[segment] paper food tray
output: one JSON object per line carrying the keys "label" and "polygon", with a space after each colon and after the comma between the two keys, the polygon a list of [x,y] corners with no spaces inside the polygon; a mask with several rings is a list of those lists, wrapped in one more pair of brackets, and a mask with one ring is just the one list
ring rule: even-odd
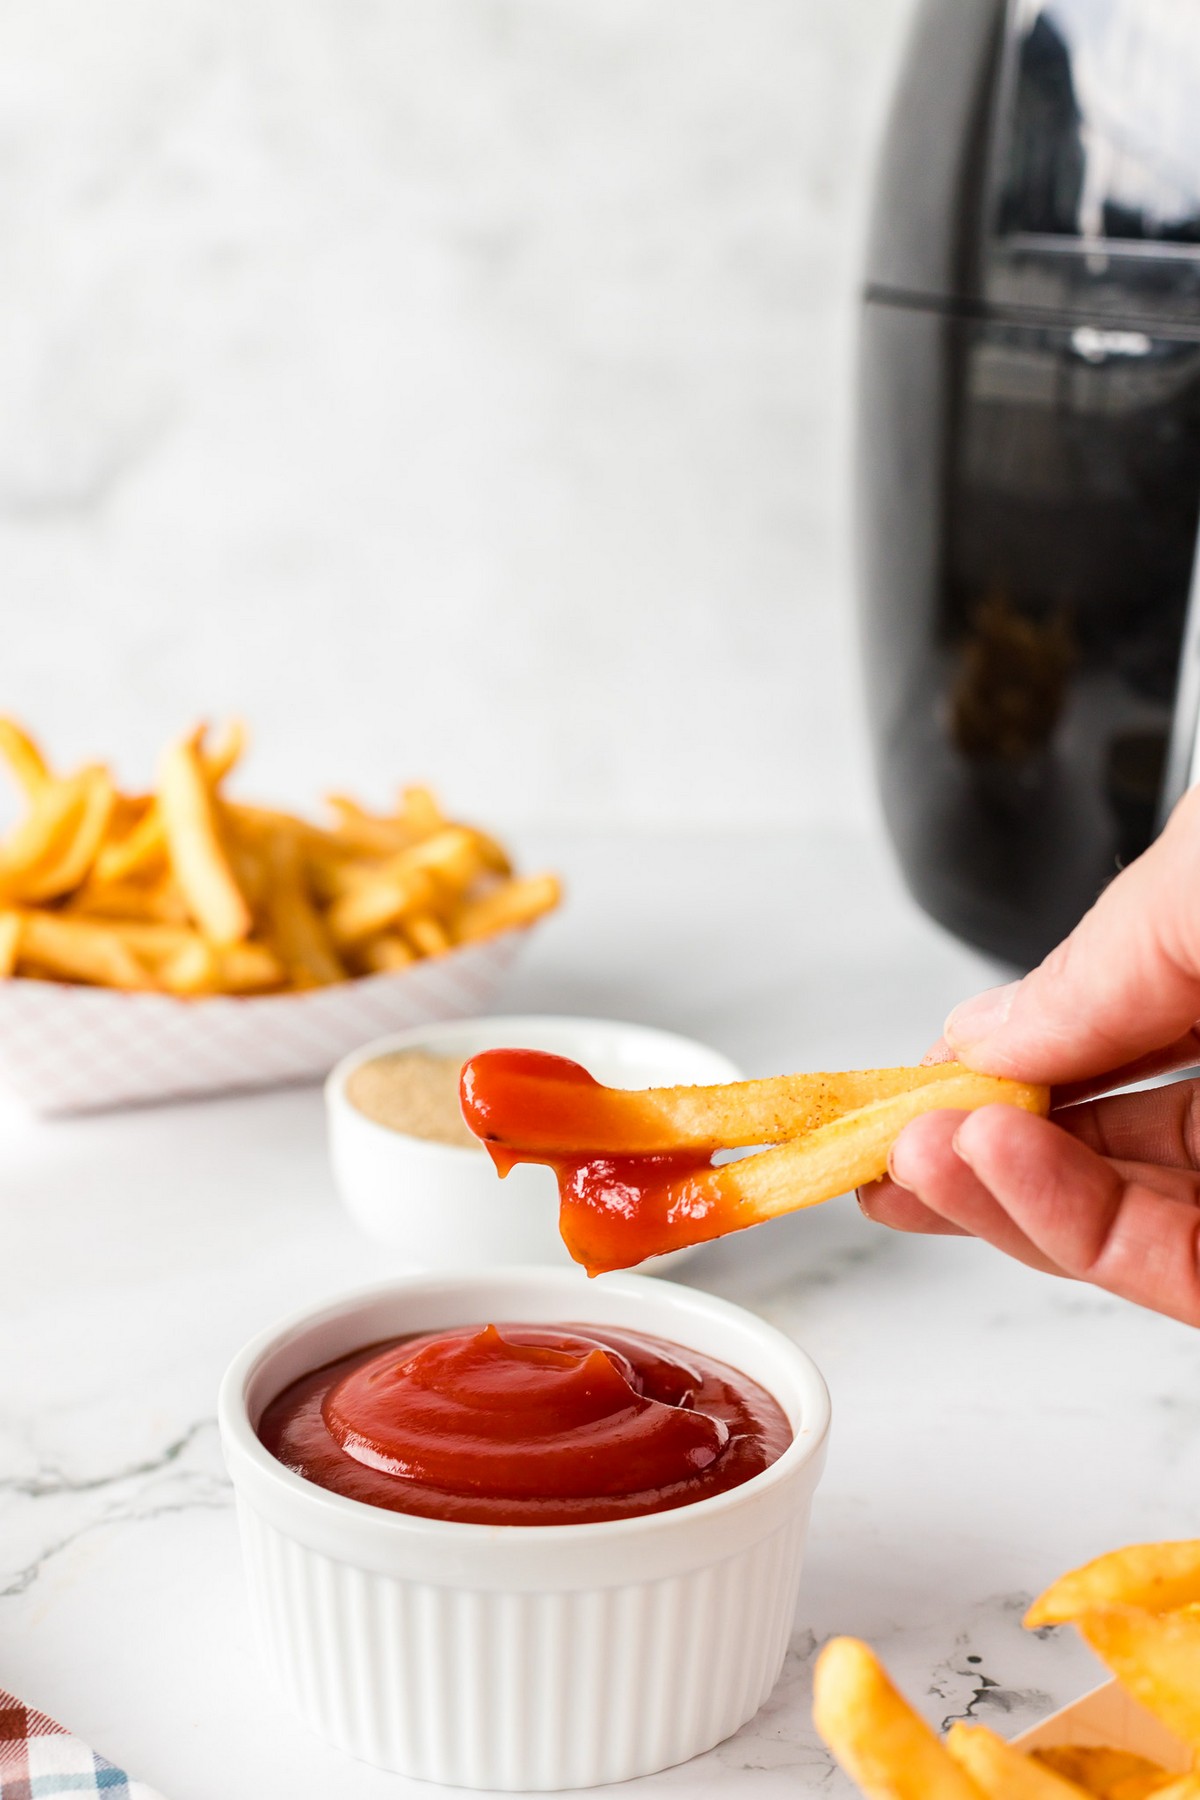
{"label": "paper food tray", "polygon": [[1114,1680],[1086,1694],[1014,1740],[1023,1751],[1069,1745],[1104,1747],[1137,1753],[1157,1762],[1173,1773],[1189,1773],[1193,1767],[1193,1752],[1124,1691]]}
{"label": "paper food tray", "polygon": [[24,979],[0,980],[0,1082],[39,1114],[60,1114],[241,1089],[261,1088],[320,1078],[345,1054],[376,1035],[484,1011],[517,953],[526,931],[520,928],[396,971],[297,993],[238,998],[219,996],[191,999]]}

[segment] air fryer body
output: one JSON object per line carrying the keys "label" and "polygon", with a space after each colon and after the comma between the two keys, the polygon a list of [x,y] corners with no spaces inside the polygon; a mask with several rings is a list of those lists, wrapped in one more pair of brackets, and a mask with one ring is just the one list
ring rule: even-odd
{"label": "air fryer body", "polygon": [[883,160],[862,333],[859,448],[863,624],[876,752],[886,817],[912,892],[948,928],[1008,962],[1029,965],[1066,933],[1118,868],[1148,844],[1169,801],[1189,777],[1197,697],[1184,650],[1200,617],[1191,606],[1200,507],[1200,11],[1163,0],[928,0],[919,14]]}

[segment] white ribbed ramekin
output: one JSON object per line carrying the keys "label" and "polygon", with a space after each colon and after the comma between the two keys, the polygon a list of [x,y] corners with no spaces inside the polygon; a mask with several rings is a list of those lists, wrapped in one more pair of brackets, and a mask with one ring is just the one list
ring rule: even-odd
{"label": "white ribbed ramekin", "polygon": [[[822,1468],[830,1419],[829,1396],[816,1366],[789,1339],[744,1310],[699,1292],[641,1276],[587,1279],[574,1269],[520,1268],[466,1275],[409,1277],[293,1318],[258,1337],[235,1358],[221,1386],[219,1417],[226,1460],[235,1486],[252,1608],[263,1652],[290,1703],[320,1735],[367,1762],[415,1777],[474,1788],[544,1790],[589,1786],[638,1776],[685,1760],[729,1736],[758,1710],[777,1680],[793,1621],[811,1500]],[[254,1428],[268,1402],[299,1375],[360,1347],[398,1334],[505,1320],[604,1324],[651,1333],[724,1360],[769,1389],[789,1415],[795,1439],[776,1464],[739,1488],[676,1511],[594,1524],[540,1527],[469,1525],[388,1512],[330,1493],[284,1468],[260,1445]]]}

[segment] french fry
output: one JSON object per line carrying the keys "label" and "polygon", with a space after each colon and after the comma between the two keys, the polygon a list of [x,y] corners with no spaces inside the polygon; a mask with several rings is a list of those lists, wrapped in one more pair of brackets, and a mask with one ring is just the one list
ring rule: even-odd
{"label": "french fry", "polygon": [[561,887],[557,877],[548,873],[532,877],[516,878],[498,885],[476,898],[465,901],[452,916],[453,937],[459,942],[470,942],[492,936],[502,931],[527,926],[560,904]]}
{"label": "french fry", "polygon": [[13,910],[0,913],[0,979],[11,977],[15,972],[19,958],[21,927],[21,918],[19,912]]}
{"label": "french fry", "polygon": [[1032,1759],[1099,1800],[1148,1800],[1174,1781],[1171,1774],[1148,1759],[1128,1751],[1088,1746],[1057,1746],[1036,1749],[1031,1752]]}
{"label": "french fry", "polygon": [[16,721],[7,717],[0,717],[0,755],[7,764],[18,785],[29,798],[35,796],[50,779],[50,771],[38,746]]}
{"label": "french fry", "polygon": [[252,914],[256,914],[265,904],[271,878],[267,867],[270,840],[259,840],[243,835],[236,827],[223,804],[215,800],[214,810],[223,847],[236,884]]}
{"label": "french fry", "polygon": [[1074,1620],[1081,1635],[1131,1695],[1186,1743],[1200,1749],[1200,1605],[1188,1605],[1170,1612],[1153,1613],[1126,1606],[1086,1613]]}
{"label": "french fry", "polygon": [[170,881],[140,882],[132,880],[101,881],[93,875],[71,898],[68,910],[80,916],[106,919],[154,922],[184,926],[190,922],[187,908],[177,888]]}
{"label": "french fry", "polygon": [[1200,1539],[1132,1545],[1110,1552],[1057,1579],[1029,1608],[1023,1621],[1028,1630],[1073,1621],[1085,1613],[1124,1605],[1156,1614],[1200,1602]]}
{"label": "french fry", "polygon": [[213,796],[194,741],[184,739],[169,748],[160,765],[158,797],[172,868],[193,917],[213,943],[227,947],[248,938],[254,924],[250,907],[236,880],[221,836]]}
{"label": "french fry", "polygon": [[258,942],[244,942],[217,947],[218,990],[232,994],[246,994],[270,991],[285,986],[287,972],[281,960],[269,946]]}
{"label": "french fry", "polygon": [[26,901],[55,899],[71,892],[84,881],[101,847],[115,803],[115,790],[108,772],[98,767],[85,771],[75,779],[79,798],[71,830],[60,837],[55,852],[48,854],[37,868],[29,870],[20,884],[20,897]]}
{"label": "french fry", "polygon": [[324,986],[343,980],[346,972],[323,919],[310,898],[306,884],[301,847],[295,835],[279,831],[269,841],[266,866],[270,877],[265,900],[267,928],[295,986]]}
{"label": "french fry", "polygon": [[843,1637],[832,1640],[821,1653],[815,1668],[813,1718],[819,1733],[844,1770],[857,1782],[867,1800],[985,1800],[981,1789],[949,1753],[926,1722],[904,1701],[869,1648],[858,1640]]}
{"label": "french fry", "polygon": [[137,955],[151,960],[174,951],[193,941],[204,941],[190,923],[178,924],[148,919],[134,919],[128,918],[97,920],[77,919],[76,915],[64,911],[52,915],[65,921],[100,924],[113,933]]}
{"label": "french fry", "polygon": [[398,932],[383,932],[357,946],[354,955],[355,966],[361,973],[392,973],[407,967],[417,960],[417,952]]}
{"label": "french fry", "polygon": [[1037,1762],[984,1726],[971,1726],[956,1721],[945,1738],[946,1748],[989,1800],[1081,1800],[1089,1791]]}
{"label": "french fry", "polygon": [[150,989],[153,985],[150,973],[114,925],[65,917],[61,914],[30,909],[20,913],[18,971],[22,971],[28,963],[54,978],[132,990]]}
{"label": "french fry", "polygon": [[922,1113],[938,1109],[973,1110],[992,1103],[1007,1103],[1042,1115],[1049,1109],[1046,1089],[961,1071],[847,1112],[795,1141],[710,1171],[712,1179],[726,1197],[745,1211],[747,1224],[815,1204],[880,1178],[886,1171],[890,1147],[905,1125]]}
{"label": "french fry", "polygon": [[154,971],[158,985],[166,991],[181,997],[193,997],[218,991],[220,977],[220,951],[197,934],[188,934],[187,939],[173,948],[167,949],[154,960]]}
{"label": "french fry", "polygon": [[431,790],[424,785],[414,784],[403,787],[400,796],[400,815],[416,842],[430,837],[444,825],[447,821]]}
{"label": "french fry", "polygon": [[437,957],[450,948],[451,939],[437,918],[430,914],[419,913],[406,919],[404,923],[405,935],[422,957]]}
{"label": "french fry", "polygon": [[328,931],[338,949],[348,949],[394,924],[428,908],[435,897],[433,881],[428,871],[392,869],[365,876],[332,904],[327,915]]}
{"label": "french fry", "polygon": [[475,848],[481,866],[488,872],[506,880],[514,876],[512,862],[503,846],[491,835],[475,827],[468,827],[475,841]]}
{"label": "french fry", "polygon": [[396,867],[405,871],[425,870],[454,894],[463,892],[483,870],[484,862],[478,834],[464,826],[447,826],[400,853],[396,859]]}
{"label": "french fry", "polygon": [[296,836],[308,854],[315,852],[340,862],[356,862],[363,854],[348,847],[335,832],[280,809],[264,807],[230,799],[225,801],[226,814],[240,834],[251,842],[262,842],[279,831]]}
{"label": "french fry", "polygon": [[166,838],[161,813],[153,798],[139,820],[119,838],[103,846],[97,858],[95,872],[97,879],[104,883],[116,883],[157,869],[166,863]]}
{"label": "french fry", "polygon": [[[154,797],[150,797],[138,820],[113,842],[105,845],[97,859],[96,872],[101,881],[114,882],[155,869],[164,864],[167,852],[166,834],[162,813]],[[215,791],[244,753],[246,734],[243,723],[234,719],[226,727],[215,748],[201,754],[208,783]]]}
{"label": "french fry", "polygon": [[86,796],[83,782],[77,778],[66,781],[50,780],[33,794],[29,809],[0,846],[0,898],[22,899],[30,883],[35,883],[63,852],[78,827]]}
{"label": "french fry", "polygon": [[208,783],[214,790],[219,789],[230,772],[241,760],[245,752],[248,736],[244,721],[234,718],[227,721],[215,743],[206,750],[202,748],[203,762]]}
{"label": "french fry", "polygon": [[370,813],[345,794],[332,793],[327,796],[327,804],[337,819],[336,836],[347,848],[371,857],[389,857],[413,844],[417,839],[413,829],[403,817],[386,817]]}
{"label": "french fry", "polygon": [[[780,1144],[877,1101],[940,1084],[963,1073],[959,1064],[797,1074],[711,1086],[685,1086],[629,1090],[566,1079],[557,1065],[538,1063],[515,1070],[495,1092],[501,1109],[495,1125],[479,1117],[474,1128],[488,1141],[504,1144],[503,1104],[516,1102],[522,1117],[520,1147],[530,1150],[543,1149],[557,1155],[665,1153],[683,1149],[712,1152],[724,1148]],[[485,1065],[490,1055],[484,1051],[474,1062]]]}

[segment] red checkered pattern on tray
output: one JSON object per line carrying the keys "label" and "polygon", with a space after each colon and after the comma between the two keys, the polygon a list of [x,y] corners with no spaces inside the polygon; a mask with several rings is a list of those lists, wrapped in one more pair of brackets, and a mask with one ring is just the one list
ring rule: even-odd
{"label": "red checkered pattern on tray", "polygon": [[67,1796],[105,1795],[108,1800],[162,1800],[156,1792],[99,1756],[47,1716],[27,1707],[14,1696],[0,1689],[0,1800],[66,1800]]}
{"label": "red checkered pattern on tray", "polygon": [[207,1093],[282,1085],[322,1077],[338,1059],[373,1036],[479,1012],[489,1005],[525,934],[516,930],[402,970],[299,993],[240,998],[217,996],[190,1000],[23,979],[0,981],[0,1082],[41,1114],[65,1113]]}

